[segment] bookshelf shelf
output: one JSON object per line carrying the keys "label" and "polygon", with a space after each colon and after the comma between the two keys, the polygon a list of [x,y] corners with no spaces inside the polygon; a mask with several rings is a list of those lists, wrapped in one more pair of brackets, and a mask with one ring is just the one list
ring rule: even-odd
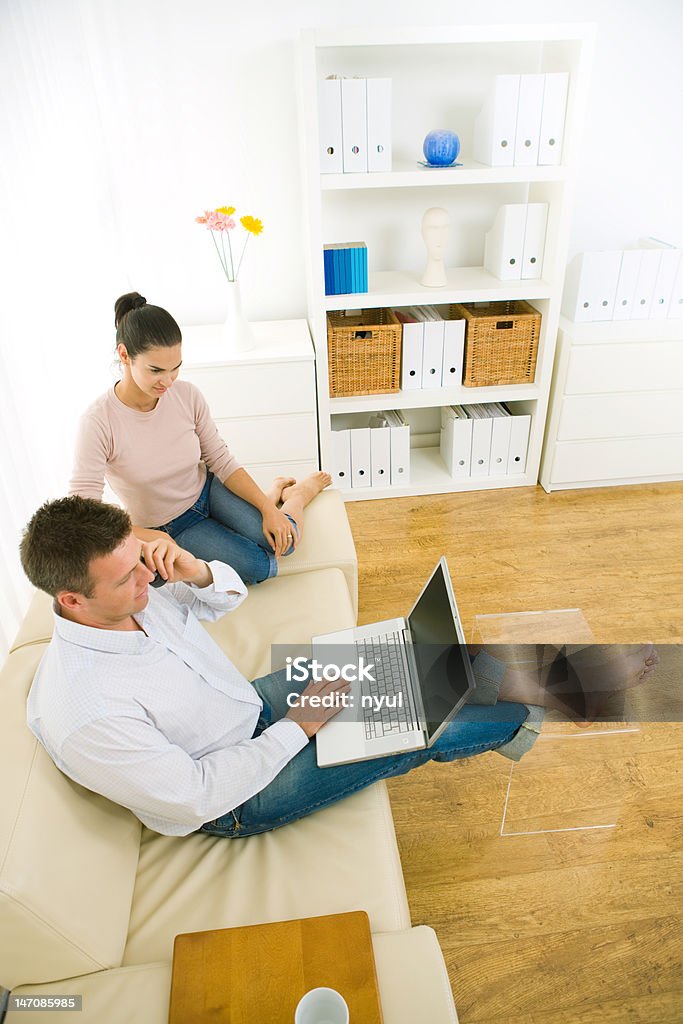
{"label": "bookshelf shelf", "polygon": [[[352,489],[344,493],[351,500],[530,485],[537,482],[548,405],[570,227],[571,207],[595,26],[578,24],[456,26],[422,29],[312,31],[303,33],[300,48],[300,130],[307,233],[306,244],[308,319],[316,352],[321,465],[331,465],[333,423],[383,410],[405,409],[411,424],[410,485]],[[329,394],[326,312],[334,310],[526,299],[543,313],[534,384],[489,388],[452,388],[333,399]],[[534,74],[568,70],[569,86],[561,166],[488,167],[472,159],[474,122],[497,74]],[[394,159],[390,173],[321,174],[318,144],[318,82],[329,75],[392,78]],[[532,416],[525,474],[515,476],[451,478],[437,448],[440,410],[443,405],[492,401],[517,402],[517,410]],[[548,203],[548,224],[542,279],[503,282],[483,268],[483,239],[501,203]],[[325,296],[322,252],[324,243],[367,241],[369,266],[368,293]],[[425,208],[434,205],[447,207],[451,219],[446,288],[433,289],[419,284],[426,257],[419,228]],[[435,125],[454,127],[461,137],[460,167],[437,169],[419,166],[424,133]]]}

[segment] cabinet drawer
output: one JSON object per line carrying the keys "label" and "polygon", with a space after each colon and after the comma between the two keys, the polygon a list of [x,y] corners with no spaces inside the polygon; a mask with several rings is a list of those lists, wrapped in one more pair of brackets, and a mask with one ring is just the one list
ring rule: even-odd
{"label": "cabinet drawer", "polygon": [[683,342],[651,342],[632,344],[619,344],[575,347],[571,353],[565,389],[565,394],[592,394],[600,392],[633,391],[652,391],[683,388]]}
{"label": "cabinet drawer", "polygon": [[557,436],[559,441],[642,436],[683,433],[683,391],[635,394],[615,394],[595,396],[575,396],[564,398]]}
{"label": "cabinet drawer", "polygon": [[638,438],[585,442],[561,442],[556,446],[551,477],[551,484],[607,480],[623,480],[674,475],[683,475],[683,435],[666,437]]}
{"label": "cabinet drawer", "polygon": [[203,394],[215,419],[315,411],[315,381],[313,360],[306,361],[206,367],[196,367],[182,372],[182,376],[196,385]]}
{"label": "cabinet drawer", "polygon": [[315,416],[311,413],[280,416],[256,417],[237,419],[217,419],[216,424],[219,432],[238,461],[243,464],[258,463],[278,463],[282,462],[318,460],[317,426]]}

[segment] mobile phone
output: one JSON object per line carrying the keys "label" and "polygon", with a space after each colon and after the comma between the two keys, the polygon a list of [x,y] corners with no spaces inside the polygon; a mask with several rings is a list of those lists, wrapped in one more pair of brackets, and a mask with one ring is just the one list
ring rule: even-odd
{"label": "mobile phone", "polygon": [[[155,571],[154,577],[149,585],[155,588],[159,588],[167,583],[167,580],[162,577],[158,571]],[[140,561],[147,567],[145,560],[142,554],[140,556]]]}

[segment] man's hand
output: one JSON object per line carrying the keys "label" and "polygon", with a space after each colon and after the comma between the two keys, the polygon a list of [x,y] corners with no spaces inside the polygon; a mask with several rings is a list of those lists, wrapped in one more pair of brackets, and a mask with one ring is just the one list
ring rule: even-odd
{"label": "man's hand", "polygon": [[292,546],[296,547],[297,542],[297,533],[287,516],[271,502],[262,508],[263,530],[264,535],[274,549],[275,556],[279,557]]}
{"label": "man's hand", "polygon": [[[342,679],[329,682],[310,682],[300,696],[300,704],[290,709],[285,718],[295,721],[303,730],[310,739],[323,725],[341,711],[344,706],[342,696],[350,692],[350,684]],[[335,699],[332,707],[318,706],[311,706],[308,701],[309,697],[322,698],[331,694],[338,695]]]}
{"label": "man's hand", "polygon": [[184,582],[193,584],[199,587],[209,586],[213,580],[212,574],[206,563],[180,547],[171,538],[167,537],[142,543],[142,559],[150,571],[158,572],[163,579],[172,582]]}

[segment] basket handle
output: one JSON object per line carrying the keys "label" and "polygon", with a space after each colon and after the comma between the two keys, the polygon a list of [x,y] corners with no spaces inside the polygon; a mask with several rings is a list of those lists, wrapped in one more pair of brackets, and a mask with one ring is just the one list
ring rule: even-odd
{"label": "basket handle", "polygon": [[500,320],[496,322],[495,330],[508,330],[513,328],[514,324],[513,320]]}
{"label": "basket handle", "polygon": [[372,330],[366,330],[359,330],[355,331],[353,336],[355,340],[364,340],[371,339],[373,335]]}

